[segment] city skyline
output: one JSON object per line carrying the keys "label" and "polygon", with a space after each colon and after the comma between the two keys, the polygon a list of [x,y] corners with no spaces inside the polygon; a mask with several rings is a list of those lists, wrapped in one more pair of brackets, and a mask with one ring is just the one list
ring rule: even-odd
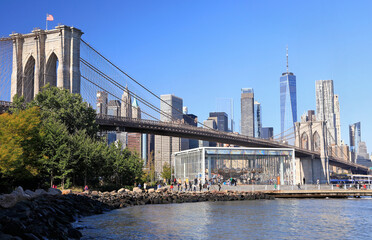
{"label": "city skyline", "polygon": [[[30,32],[34,27],[45,28],[45,12],[54,15],[55,22],[49,22],[49,30],[59,23],[76,26],[84,32],[83,38],[94,46],[146,86],[154,90],[157,95],[172,93],[183,98],[190,111],[203,120],[208,118],[208,113],[217,110],[214,103],[217,98],[223,97],[232,98],[235,103],[240,103],[240,89],[247,86],[252,87],[264,110],[262,114],[263,126],[274,126],[274,136],[280,132],[279,86],[277,77],[285,68],[285,46],[288,45],[291,51],[291,66],[297,77],[298,117],[309,109],[315,109],[315,80],[320,79],[333,79],[335,88],[340,100],[341,138],[348,144],[348,126],[355,122],[362,122],[364,131],[362,140],[367,143],[368,149],[372,149],[372,127],[369,123],[370,111],[366,111],[370,97],[367,90],[371,87],[369,57],[372,53],[368,40],[372,34],[365,30],[370,29],[372,24],[369,18],[369,10],[372,6],[369,1],[362,1],[357,5],[351,3],[334,1],[305,3],[290,1],[263,3],[247,3],[239,0],[234,4],[210,1],[194,4],[165,2],[161,4],[150,3],[146,4],[117,2],[111,6],[103,6],[99,12],[91,6],[86,6],[82,3],[75,3],[74,9],[54,3],[40,1],[40,6],[24,1],[22,9],[17,8],[18,3],[9,2],[1,11],[0,19],[3,23],[20,13],[29,21],[17,20],[8,23],[1,28],[0,35],[7,36],[14,31],[24,33]],[[235,130],[239,130],[240,117],[239,104],[234,107]],[[284,19],[280,16],[284,10],[293,13]],[[105,24],[101,24],[109,15],[114,17]],[[92,19],[92,12],[98,15]],[[109,39],[104,33],[110,32]]]}

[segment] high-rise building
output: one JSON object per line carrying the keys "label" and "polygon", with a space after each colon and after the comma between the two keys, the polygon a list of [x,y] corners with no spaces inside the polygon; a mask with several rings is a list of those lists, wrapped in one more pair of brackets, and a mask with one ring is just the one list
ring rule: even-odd
{"label": "high-rise building", "polygon": [[335,120],[335,124],[337,140],[337,144],[340,145],[341,143],[341,129],[340,114],[340,110],[339,97],[336,93],[334,96],[334,102]]}
{"label": "high-rise building", "polygon": [[263,129],[262,127],[261,138],[266,139],[272,139],[273,137],[273,127],[264,127]]}
{"label": "high-rise building", "polygon": [[210,112],[209,115],[210,118],[216,118],[217,128],[220,131],[228,132],[228,115],[224,112]]}
{"label": "high-rise building", "polygon": [[349,131],[350,147],[351,161],[356,162],[357,156],[358,155],[357,152],[359,145],[359,144],[361,141],[361,124],[362,123],[358,122],[351,125],[349,125]]}
{"label": "high-rise building", "polygon": [[175,120],[179,120],[183,119],[183,99],[176,96],[169,94],[165,94],[167,95],[161,95],[161,97],[160,108],[162,112],[165,112],[165,114],[161,114],[160,119],[161,121],[166,122],[171,122]]}
{"label": "high-rise building", "polygon": [[119,116],[120,118],[121,114],[121,102],[118,100],[110,100],[108,104],[108,112],[107,114],[111,116]]}
{"label": "high-rise building", "polygon": [[316,80],[316,112],[317,116],[316,117],[318,121],[325,121],[326,125],[326,128],[328,131],[326,135],[327,137],[327,142],[328,146],[334,145],[338,145],[337,139],[337,134],[335,126],[336,124],[336,120],[334,98],[334,93],[333,80]]}
{"label": "high-rise building", "polygon": [[366,143],[363,141],[361,141],[358,145],[358,149],[357,153],[358,153],[357,157],[358,161],[360,159],[368,159],[368,161],[370,157],[369,156],[367,149]]}
{"label": "high-rise building", "polygon": [[262,138],[262,127],[261,110],[261,104],[259,102],[255,101],[254,104],[254,125],[255,133],[254,137],[258,138]]}
{"label": "high-rise building", "polygon": [[97,110],[96,108],[97,114],[100,114],[107,115],[108,107],[108,93],[104,91],[97,91]]}
{"label": "high-rise building", "polygon": [[[146,149],[146,146],[143,146],[142,135],[141,133],[133,133],[133,132],[127,134],[128,142],[127,146],[130,151],[135,152],[136,152],[141,158],[143,154],[142,153],[143,149]],[[134,98],[132,105],[132,111],[131,115],[133,119],[141,119],[141,110],[139,106],[136,98]]]}
{"label": "high-rise building", "polygon": [[[217,129],[217,125],[216,118],[214,117],[209,117],[208,119],[203,122],[204,128],[215,129]],[[217,145],[217,143],[215,142],[211,142],[207,141],[199,140],[199,147],[216,147]]]}
{"label": "high-rise building", "polygon": [[132,106],[131,97],[127,85],[122,95],[121,112],[121,116],[123,117],[132,118]]}
{"label": "high-rise building", "polygon": [[255,133],[254,124],[254,92],[252,88],[242,88],[241,91],[241,134],[247,136],[254,137],[254,131]]}
{"label": "high-rise building", "polygon": [[[108,106],[107,115],[114,116],[121,116],[121,102],[117,100],[111,100],[108,102]],[[108,132],[107,134],[107,138],[108,144],[110,144],[120,139],[121,136],[120,133],[112,132]]]}
{"label": "high-rise building", "polygon": [[[163,164],[167,163],[172,166],[173,164],[172,154],[179,151],[187,149],[188,141],[189,140],[176,137],[174,137],[155,135],[155,152],[154,156],[155,164],[155,170],[159,178],[163,168]],[[165,113],[160,115],[160,120],[166,122],[172,122],[177,121],[181,122],[183,118],[183,102],[182,98],[169,94],[161,95],[160,110]]]}
{"label": "high-rise building", "polygon": [[287,130],[293,128],[294,133],[294,123],[297,122],[297,108],[296,85],[296,76],[291,72],[289,72],[288,63],[288,47],[286,56],[287,58],[287,70],[280,78],[280,104],[281,126],[281,140],[284,140],[284,135],[288,134]]}
{"label": "high-rise building", "polygon": [[[197,127],[197,121],[198,123],[197,116],[193,114],[187,114],[187,112],[188,111],[184,111],[183,119],[185,124],[187,124],[192,126]],[[187,148],[191,149],[194,148],[198,148],[199,146],[199,140],[193,139],[189,139],[189,147]],[[185,110],[185,106],[184,109]],[[184,113],[186,112],[186,114]]]}

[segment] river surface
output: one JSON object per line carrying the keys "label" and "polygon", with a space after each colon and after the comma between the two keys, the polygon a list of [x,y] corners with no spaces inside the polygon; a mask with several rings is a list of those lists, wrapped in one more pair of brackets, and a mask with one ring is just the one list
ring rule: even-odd
{"label": "river surface", "polygon": [[372,239],[372,198],[362,198],[360,199],[288,199],[218,202],[205,202],[159,205],[136,206],[115,210],[101,215],[97,215],[84,218],[76,225],[82,227],[83,239],[211,239],[349,239]]}

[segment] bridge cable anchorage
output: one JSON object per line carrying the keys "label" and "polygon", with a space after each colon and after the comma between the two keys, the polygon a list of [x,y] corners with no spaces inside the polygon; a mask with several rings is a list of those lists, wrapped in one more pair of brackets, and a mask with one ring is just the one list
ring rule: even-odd
{"label": "bridge cable anchorage", "polygon": [[[110,92],[106,90],[102,87],[91,81],[89,79],[82,75],[79,75],[83,78],[88,81],[92,84],[99,88],[108,93],[115,98],[116,98],[123,102],[121,98],[118,97]],[[149,114],[144,111],[141,111],[141,113],[143,113],[148,116],[159,121],[161,121],[158,118],[154,117],[153,116]]]}
{"label": "bridge cable anchorage", "polygon": [[[178,119],[174,119],[172,116],[161,110],[152,104],[141,97],[134,93],[128,89],[125,88],[119,83],[95,67],[84,59],[82,58],[80,58],[81,62],[89,68],[110,82],[118,88],[123,91],[126,91],[131,94],[135,97],[138,98],[139,101],[143,103],[150,108],[155,111],[175,121]],[[130,104],[128,103],[127,103],[128,105]]]}
{"label": "bridge cable anchorage", "polygon": [[[138,85],[165,104],[167,105],[179,113],[183,114],[184,113],[170,104],[163,100],[150,90],[143,85],[137,81],[124,71],[105,57],[99,52],[95,49],[89,44],[82,39],[81,40],[82,42],[92,50],[114,67]],[[214,128],[211,128],[198,121],[196,122],[206,128],[212,129]],[[195,120],[186,115],[188,118],[194,121]]]}

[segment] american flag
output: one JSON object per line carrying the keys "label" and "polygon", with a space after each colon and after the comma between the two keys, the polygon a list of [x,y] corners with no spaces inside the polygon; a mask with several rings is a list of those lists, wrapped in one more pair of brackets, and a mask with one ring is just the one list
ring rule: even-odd
{"label": "american flag", "polygon": [[46,20],[49,21],[53,21],[54,19],[52,15],[51,14],[47,14],[47,16]]}

